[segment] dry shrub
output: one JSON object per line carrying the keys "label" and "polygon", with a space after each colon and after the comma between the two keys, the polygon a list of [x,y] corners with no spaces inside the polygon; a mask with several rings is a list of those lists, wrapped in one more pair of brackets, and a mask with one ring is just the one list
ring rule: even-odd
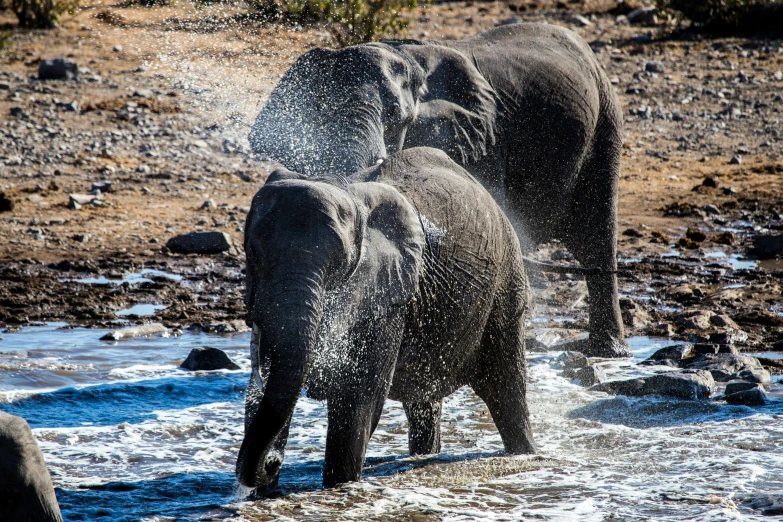
{"label": "dry shrub", "polygon": [[51,28],[56,26],[59,22],[59,17],[65,13],[73,14],[79,6],[79,0],[10,0],[11,7],[17,17],[20,27],[31,28]]}
{"label": "dry shrub", "polygon": [[418,0],[247,0],[252,8],[263,18],[292,23],[311,24],[325,24],[341,45],[349,45],[369,41],[390,33],[395,34],[403,30],[408,24],[408,20],[400,16],[402,12],[416,7]]}
{"label": "dry shrub", "polygon": [[689,20],[697,27],[716,32],[730,32],[739,30],[744,32],[761,31],[783,31],[783,0],[656,0],[656,7],[662,12],[680,19],[684,18]]}

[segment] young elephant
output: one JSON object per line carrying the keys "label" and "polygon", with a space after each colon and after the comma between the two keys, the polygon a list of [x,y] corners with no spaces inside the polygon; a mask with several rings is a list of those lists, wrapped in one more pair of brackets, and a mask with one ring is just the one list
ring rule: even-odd
{"label": "young elephant", "polygon": [[51,480],[40,449],[25,419],[0,411],[0,519],[4,522],[28,521],[33,522],[63,522]]}
{"label": "young elephant", "polygon": [[412,148],[393,155],[378,166],[344,178],[307,178],[289,171],[276,171],[254,198],[245,229],[248,322],[256,332],[251,347],[253,370],[246,403],[246,431],[237,462],[238,479],[246,486],[261,488],[277,482],[292,413],[304,384],[310,397],[328,402],[328,424],[323,482],[326,487],[360,479],[367,444],[387,397],[403,402],[409,423],[409,447],[412,454],[437,453],[440,449],[441,399],[468,383],[487,404],[508,453],[530,453],[535,451],[526,402],[523,323],[528,301],[528,289],[518,239],[506,217],[484,188],[440,150]]}

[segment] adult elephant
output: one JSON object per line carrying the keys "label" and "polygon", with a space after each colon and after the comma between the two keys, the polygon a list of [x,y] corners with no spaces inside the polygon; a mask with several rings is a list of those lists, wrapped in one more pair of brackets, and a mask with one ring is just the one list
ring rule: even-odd
{"label": "adult elephant", "polygon": [[622,138],[622,119],[618,98],[587,44],[572,31],[545,24],[519,24],[500,27],[465,40],[432,42],[404,41],[365,44],[339,50],[315,49],[303,55],[283,77],[258,116],[248,139],[255,152],[294,170],[314,175],[326,172],[348,173],[367,167],[404,147],[429,146],[441,149],[478,178],[509,213],[526,252],[543,242],[559,239],[583,266],[597,269],[586,277],[589,294],[589,340],[580,347],[587,355],[609,357],[630,356],[620,315],[616,274],[616,212]]}
{"label": "adult elephant", "polygon": [[262,488],[276,483],[282,462],[291,416],[304,385],[309,397],[327,401],[328,421],[323,481],[328,486],[360,479],[367,443],[377,424],[386,398],[402,401],[409,423],[409,448],[412,454],[439,453],[441,399],[467,383],[485,401],[508,453],[530,453],[535,451],[526,400],[523,326],[528,294],[520,245],[510,223],[485,189],[441,151],[415,147],[389,157],[383,164],[350,177],[308,178],[289,171],[277,171],[255,196],[247,220],[245,235],[248,323],[255,330],[251,345],[252,373],[246,401],[245,435],[237,461],[237,476],[244,486]]}
{"label": "adult elephant", "polygon": [[0,519],[4,522],[62,522],[62,518],[53,487],[52,482],[39,447],[27,423],[24,419],[0,411]]}

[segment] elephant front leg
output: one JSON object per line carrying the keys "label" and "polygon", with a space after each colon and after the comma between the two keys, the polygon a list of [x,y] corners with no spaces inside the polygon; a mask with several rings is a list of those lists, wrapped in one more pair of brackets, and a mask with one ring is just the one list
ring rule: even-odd
{"label": "elephant front leg", "polygon": [[413,455],[417,455],[436,454],[440,452],[440,426],[442,405],[441,401],[429,402],[405,403],[403,404],[409,425],[409,452]]}
{"label": "elephant front leg", "polygon": [[589,337],[579,351],[590,357],[628,357],[632,356],[629,346],[625,340],[622,319],[619,307],[619,302],[617,278],[615,274],[587,276],[586,280],[589,296]]}
{"label": "elephant front leg", "polygon": [[333,487],[343,483],[360,480],[365,457],[366,448],[373,430],[374,419],[379,417],[384,402],[369,401],[363,404],[356,404],[352,401],[344,399],[329,399],[328,404],[328,424],[323,479],[324,487]]}

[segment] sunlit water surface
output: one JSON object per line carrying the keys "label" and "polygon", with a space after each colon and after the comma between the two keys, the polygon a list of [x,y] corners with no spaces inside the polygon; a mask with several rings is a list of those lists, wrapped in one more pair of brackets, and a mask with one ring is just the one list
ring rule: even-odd
{"label": "sunlit water surface", "polygon": [[[34,429],[51,471],[66,520],[172,520],[222,518],[241,520],[395,520],[415,516],[417,520],[657,520],[748,520],[757,516],[741,504],[756,496],[783,493],[783,410],[777,383],[770,388],[772,402],[757,410],[713,401],[696,402],[616,397],[590,392],[561,377],[551,363],[558,353],[529,356],[529,397],[539,457],[504,457],[501,441],[482,403],[466,388],[446,400],[443,418],[443,454],[433,458],[408,457],[406,421],[400,403],[389,401],[369,448],[363,481],[331,491],[320,488],[326,425],[325,404],[300,398],[293,422],[278,496],[251,504],[237,487],[232,470],[243,432],[243,390],[249,375],[248,334],[223,337],[186,332],[180,337],[141,339],[110,343],[97,340],[107,331],[51,325],[2,334],[0,353],[0,409],[25,417]],[[205,345],[221,348],[240,365],[242,370],[193,373],[177,369],[192,347]],[[610,379],[638,375],[640,369],[627,361],[601,363]],[[637,360],[669,342],[635,337],[631,342]]]}

